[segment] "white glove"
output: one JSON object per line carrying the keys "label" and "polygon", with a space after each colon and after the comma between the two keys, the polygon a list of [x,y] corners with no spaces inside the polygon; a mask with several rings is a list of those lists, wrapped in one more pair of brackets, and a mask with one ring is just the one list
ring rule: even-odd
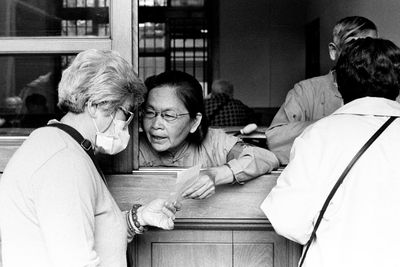
{"label": "white glove", "polygon": [[161,228],[167,230],[173,229],[174,225],[175,215],[176,211],[180,209],[180,204],[173,204],[166,201],[162,199],[156,199],[139,208],[137,212],[138,218],[138,222],[143,226],[149,225]]}

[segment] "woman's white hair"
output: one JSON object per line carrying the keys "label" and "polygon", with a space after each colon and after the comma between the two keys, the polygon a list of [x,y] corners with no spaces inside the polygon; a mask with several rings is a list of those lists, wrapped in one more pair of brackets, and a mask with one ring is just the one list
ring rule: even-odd
{"label": "woman's white hair", "polygon": [[135,75],[131,65],[125,60],[116,51],[104,51],[92,49],[79,53],[68,68],[63,71],[62,77],[58,87],[58,93],[59,97],[58,106],[64,111],[76,113],[83,113],[86,104],[89,100],[94,104],[101,104],[103,109],[107,112],[111,113],[116,110],[118,106],[123,104],[127,99],[131,98],[134,105],[140,105],[143,101],[143,96],[145,92],[145,87],[141,80]]}

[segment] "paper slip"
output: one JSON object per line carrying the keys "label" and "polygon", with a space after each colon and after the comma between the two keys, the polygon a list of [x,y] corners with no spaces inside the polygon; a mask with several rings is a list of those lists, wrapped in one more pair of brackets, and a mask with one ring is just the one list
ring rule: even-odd
{"label": "paper slip", "polygon": [[173,203],[176,202],[180,202],[182,199],[182,194],[196,182],[199,178],[200,171],[201,167],[201,165],[196,165],[196,166],[186,169],[182,171],[178,172],[175,186],[173,192],[170,193],[170,198],[169,196],[168,201]]}

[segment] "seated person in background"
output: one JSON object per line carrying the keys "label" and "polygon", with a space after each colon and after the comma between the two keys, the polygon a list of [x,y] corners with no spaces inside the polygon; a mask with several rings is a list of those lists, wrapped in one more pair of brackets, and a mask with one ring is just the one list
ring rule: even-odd
{"label": "seated person in background", "polygon": [[223,80],[215,80],[212,85],[212,89],[211,93],[209,97],[205,99],[205,113],[207,116],[210,126],[241,126],[246,125],[250,123],[255,122],[255,118],[254,111],[239,100],[233,98],[233,91],[234,87],[229,81]]}
{"label": "seated person in background", "polygon": [[[400,90],[400,49],[389,40],[367,38],[355,40],[345,48],[336,66],[338,88],[346,105],[340,108],[331,115],[310,126],[295,140],[291,154],[291,161],[279,177],[276,185],[261,206],[277,233],[304,245],[310,237],[322,206],[341,175],[355,155],[378,129],[392,116],[400,117],[400,104],[394,101]],[[400,202],[400,189],[398,161],[400,154],[400,118],[396,118],[377,138],[353,166],[329,203],[318,230],[304,261],[304,266],[313,267],[361,266],[365,267],[388,266],[398,266],[398,259],[400,231],[400,206],[396,204]],[[371,244],[383,244],[377,246]]]}
{"label": "seated person in background", "polygon": [[214,194],[216,185],[235,182],[240,183],[271,171],[278,167],[279,163],[275,155],[268,150],[246,144],[236,137],[226,134],[222,129],[209,129],[207,119],[204,115],[203,92],[200,83],[192,76],[186,73],[178,71],[171,71],[160,74],[153,79],[144,104],[143,113],[143,126],[144,134],[140,138],[140,149],[139,154],[140,166],[145,167],[165,166],[184,167],[190,167],[199,164],[206,169],[201,172],[201,176],[197,183],[187,190],[183,196],[189,198],[206,198]]}
{"label": "seated person in background", "polygon": [[[316,77],[302,81],[294,85],[294,88],[288,92],[284,103],[275,116],[270,126],[266,132],[268,148],[277,156],[281,164],[286,165],[289,161],[289,155],[294,139],[302,133],[305,128],[320,119],[331,114],[337,109],[343,105],[343,100],[341,95],[337,88],[334,70],[331,70],[327,75]],[[331,60],[336,62],[345,44],[354,38],[372,37],[376,38],[378,34],[375,24],[371,21],[363,17],[354,16],[344,18],[337,22],[333,30],[333,41],[329,45],[329,52]]]}

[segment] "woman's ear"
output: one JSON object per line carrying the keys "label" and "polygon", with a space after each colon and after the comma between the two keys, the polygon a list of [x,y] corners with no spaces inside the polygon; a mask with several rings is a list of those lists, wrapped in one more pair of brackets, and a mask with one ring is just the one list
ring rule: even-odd
{"label": "woman's ear", "polygon": [[190,130],[190,133],[194,133],[196,131],[200,124],[202,119],[202,115],[201,113],[197,113],[196,118],[195,118],[192,126]]}
{"label": "woman's ear", "polygon": [[97,110],[97,105],[93,104],[94,103],[90,100],[89,100],[86,105],[86,107],[90,116],[93,118],[97,117],[96,116]]}

